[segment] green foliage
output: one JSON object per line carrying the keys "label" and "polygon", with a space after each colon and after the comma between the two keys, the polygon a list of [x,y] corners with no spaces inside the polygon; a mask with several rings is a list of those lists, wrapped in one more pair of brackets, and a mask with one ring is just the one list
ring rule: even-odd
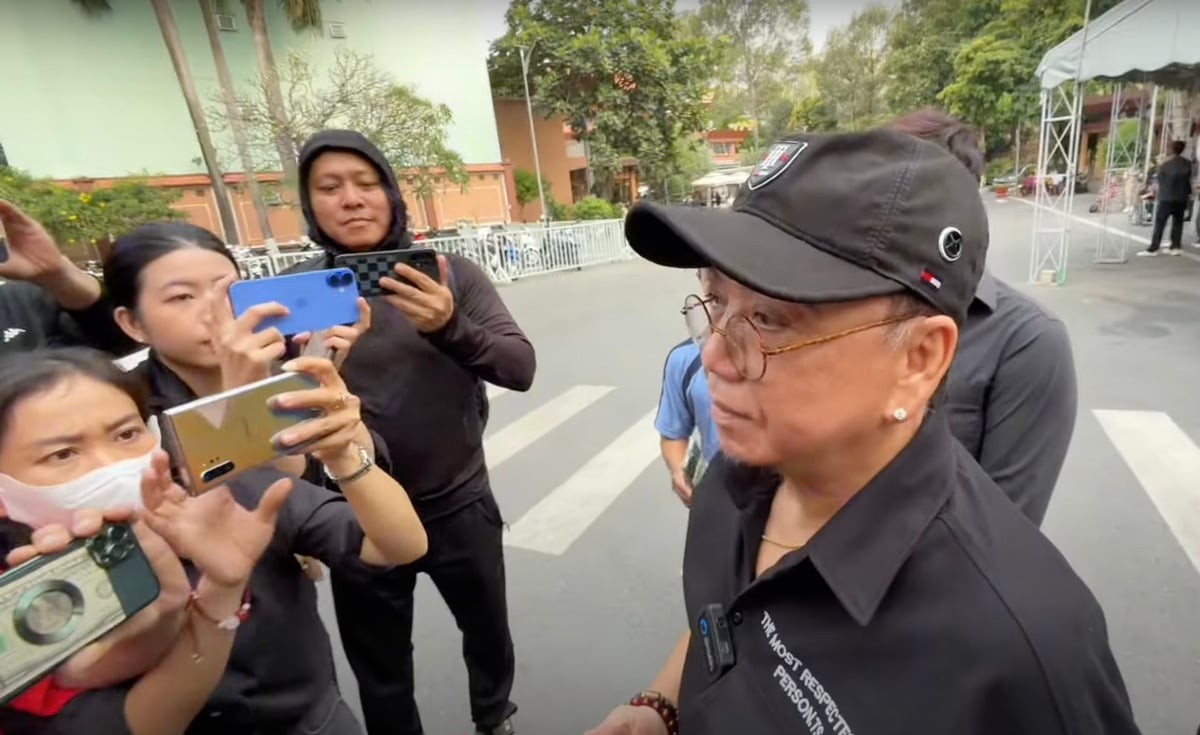
{"label": "green foliage", "polygon": [[540,111],[565,118],[579,141],[587,143],[590,164],[600,178],[610,181],[623,155],[636,158],[640,166],[660,170],[672,164],[675,140],[702,128],[702,100],[713,61],[708,43],[680,32],[671,0],[601,0],[586,4],[571,0],[514,0],[506,13],[507,33],[492,44],[488,70],[496,95],[523,96],[519,47],[530,49],[529,83]]}
{"label": "green foliage", "polygon": [[886,65],[888,50],[888,29],[891,23],[892,11],[881,5],[875,5],[854,14],[845,28],[835,28],[829,33],[824,51],[814,68],[818,88],[828,111],[841,130],[856,130],[878,124],[891,115],[885,97],[888,81]]}
{"label": "green foliage", "polygon": [[[514,169],[515,191],[516,200],[521,210],[521,217],[524,221],[524,209],[527,204],[538,201],[539,197],[538,178],[534,172],[521,168]],[[543,176],[542,183],[542,189],[547,198],[547,209],[550,209],[549,198],[550,184]]]}
{"label": "green foliage", "polygon": [[180,196],[179,192],[150,186],[141,180],[124,180],[109,187],[100,187],[85,191],[69,188],[47,180],[39,180],[15,169],[0,166],[0,198],[13,202],[32,217],[42,223],[68,255],[76,259],[94,257],[88,248],[130,230],[142,223],[182,218],[182,214],[171,206]]}
{"label": "green foliage", "polygon": [[789,128],[794,131],[813,132],[827,132],[836,129],[837,121],[823,98],[814,94],[799,101],[793,107],[789,121]]}
{"label": "green foliage", "polygon": [[620,217],[620,211],[617,206],[601,198],[594,196],[589,196],[575,203],[573,207],[575,219],[583,220],[614,219]]}
{"label": "green foliage", "polygon": [[547,193],[547,208],[550,214],[550,218],[555,221],[569,221],[575,219],[575,214],[572,206],[560,203]]}
{"label": "green foliage", "polygon": [[[1125,119],[1118,123],[1116,134],[1117,143],[1113,148],[1113,160],[1111,168],[1116,169],[1135,167],[1139,162],[1133,152],[1140,141],[1136,140],[1143,134],[1137,119]],[[1108,155],[1110,141],[1106,135],[1097,146],[1094,162],[1094,166],[1097,171],[1109,168]]]}
{"label": "green foliage", "polygon": [[750,120],[758,143],[770,141],[781,134],[790,115],[791,101],[797,92],[795,81],[803,76],[797,70],[812,52],[808,33],[810,25],[808,5],[804,0],[701,0],[697,18],[699,26],[711,41],[718,54],[718,84],[714,104],[715,127],[722,128],[742,116]]}

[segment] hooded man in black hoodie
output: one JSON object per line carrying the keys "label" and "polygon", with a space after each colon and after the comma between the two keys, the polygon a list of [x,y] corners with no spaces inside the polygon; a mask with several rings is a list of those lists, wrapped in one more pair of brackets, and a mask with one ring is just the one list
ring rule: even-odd
{"label": "hooded man in black hoodie", "polygon": [[[382,436],[392,456],[395,478],[407,489],[427,529],[430,550],[420,562],[362,578],[331,577],[342,642],[357,679],[369,735],[417,735],[423,732],[414,697],[412,650],[413,591],[417,572],[429,573],[463,632],[464,656],[468,672],[472,717],[479,733],[513,733],[510,717],[517,709],[509,699],[516,667],[507,614],[501,516],[489,483],[482,445],[486,400],[482,381],[518,391],[529,390],[535,371],[535,352],[484,273],[467,258],[439,254],[440,283],[402,264],[395,274],[409,281],[382,279],[390,294],[373,300],[373,326],[357,342],[341,371],[348,387],[361,398],[364,421]],[[383,154],[359,132],[329,129],[313,136],[299,154],[300,196],[311,239],[323,247],[325,254],[292,268],[292,272],[332,267],[336,254],[411,248],[406,209],[395,177]]]}

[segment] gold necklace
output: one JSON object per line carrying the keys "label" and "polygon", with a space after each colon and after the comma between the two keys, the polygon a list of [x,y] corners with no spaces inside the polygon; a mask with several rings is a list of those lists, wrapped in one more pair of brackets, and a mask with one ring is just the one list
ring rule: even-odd
{"label": "gold necklace", "polygon": [[806,544],[793,545],[784,543],[771,538],[764,533],[761,537],[762,540],[772,545],[791,551],[798,550],[804,548]]}

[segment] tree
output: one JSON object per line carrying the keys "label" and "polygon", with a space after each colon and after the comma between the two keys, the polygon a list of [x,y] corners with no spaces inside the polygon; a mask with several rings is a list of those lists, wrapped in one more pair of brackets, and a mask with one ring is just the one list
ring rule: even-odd
{"label": "tree", "polygon": [[[519,208],[519,213],[522,221],[525,221],[525,208],[528,204],[539,200],[538,176],[532,171],[521,168],[514,169],[515,195]],[[542,182],[542,190],[548,194],[551,188],[549,182],[543,177]]]}
{"label": "tree", "polygon": [[545,114],[563,117],[588,152],[589,167],[604,189],[626,155],[637,159],[639,167],[662,171],[675,157],[674,140],[702,128],[702,102],[713,61],[708,43],[681,33],[670,0],[602,0],[589,4],[568,0],[514,0],[506,14],[507,33],[493,43],[488,65],[494,91],[499,95],[524,96],[519,48],[532,49],[528,80],[538,107]]}
{"label": "tree", "polygon": [[[736,99],[742,113],[748,115],[753,124],[754,145],[757,150],[762,144],[763,118],[766,107],[776,113],[772,122],[778,123],[779,101],[785,99],[785,83],[780,76],[788,76],[810,52],[808,4],[803,0],[701,0],[698,16],[705,33],[717,43],[720,50],[719,68],[726,81],[726,96]],[[772,136],[781,132],[774,129]]]}
{"label": "tree", "polygon": [[847,26],[830,30],[823,53],[814,66],[814,74],[821,98],[840,129],[847,130],[859,129],[880,123],[889,113],[885,97],[889,82],[885,65],[888,53],[887,34],[893,13],[885,6],[875,5],[853,15]]}
{"label": "tree", "polygon": [[[1082,26],[1086,0],[999,0],[997,13],[984,25],[975,38],[965,41],[953,57],[954,78],[940,93],[938,98],[951,112],[978,127],[981,133],[981,143],[989,153],[1000,152],[1009,146],[1018,125],[1036,118],[1040,92],[1035,75],[1036,68],[1044,54]],[[1093,0],[1092,10],[1093,18],[1110,9],[1119,0]]]}
{"label": "tree", "polygon": [[[165,45],[187,106],[201,152],[201,156],[211,181],[225,240],[235,246],[239,241],[237,224],[219,164],[216,151],[174,17],[169,6],[169,0],[150,0]],[[71,0],[75,5],[90,17],[108,17],[112,10],[109,0]]]}
{"label": "tree", "polygon": [[891,82],[885,95],[891,112],[900,114],[907,111],[936,104],[941,91],[954,80],[954,61],[962,45],[979,34],[990,19],[999,12],[1000,0],[905,0],[894,17],[888,36],[889,55],[884,67]]}
{"label": "tree", "polygon": [[[254,42],[256,63],[267,105],[277,130],[282,131],[288,127],[287,112],[266,22],[265,0],[242,0]],[[323,26],[320,0],[278,0],[278,5],[285,13],[293,29],[297,32],[319,32]],[[297,153],[299,147],[281,132],[274,141],[286,182],[298,184]]]}
{"label": "tree", "polygon": [[267,208],[262,195],[246,135],[245,127],[237,114],[237,103],[234,85],[226,56],[223,48],[212,2],[208,0],[198,0],[214,60],[223,101],[230,119],[230,128],[242,167],[243,173],[266,245],[273,252],[277,250]]}
{"label": "tree", "polygon": [[340,48],[322,83],[310,58],[298,52],[290,53],[274,81],[280,85],[285,121],[281,127],[266,88],[271,82],[259,77],[237,93],[236,111],[232,116],[223,104],[213,104],[209,114],[225,129],[236,123],[244,126],[251,156],[262,166],[283,139],[294,150],[315,133],[334,126],[358,130],[380,148],[398,175],[410,177],[417,196],[428,196],[441,176],[463,186],[469,181],[461,157],[448,146],[446,128],[453,121],[450,109],[419,96],[412,88],[401,84],[377,65],[371,55]]}

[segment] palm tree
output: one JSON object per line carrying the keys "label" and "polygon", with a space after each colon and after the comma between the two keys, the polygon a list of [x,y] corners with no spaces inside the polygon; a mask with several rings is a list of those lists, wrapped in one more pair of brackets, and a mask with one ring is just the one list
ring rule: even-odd
{"label": "palm tree", "polygon": [[257,217],[267,248],[273,253],[278,251],[269,219],[269,212],[264,202],[247,140],[245,124],[241,116],[227,59],[224,53],[212,0],[198,0],[211,48],[228,120],[242,166],[245,179]]}
{"label": "palm tree", "polygon": [[[285,179],[294,184],[298,184],[297,153],[294,142],[288,132],[290,127],[267,27],[265,0],[242,0],[254,41],[257,66],[267,104],[279,132],[276,143]],[[294,31],[318,31],[323,27],[320,0],[278,0],[279,5],[286,14]]]}
{"label": "palm tree", "polygon": [[[210,177],[225,239],[229,243],[235,245],[239,243],[236,220],[219,166],[216,151],[195,84],[182,44],[179,32],[169,5],[169,0],[150,0],[190,115],[201,151],[202,157]],[[109,0],[70,0],[86,14],[96,17],[110,15],[112,10]]]}

